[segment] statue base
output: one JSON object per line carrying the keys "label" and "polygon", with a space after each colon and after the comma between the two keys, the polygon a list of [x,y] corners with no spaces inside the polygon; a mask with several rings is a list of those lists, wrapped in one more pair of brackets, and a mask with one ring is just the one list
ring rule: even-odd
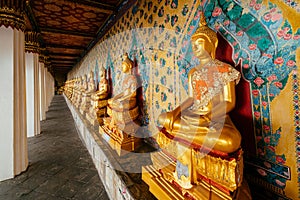
{"label": "statue base", "polygon": [[91,94],[91,106],[93,106],[89,109],[89,113],[87,114],[87,118],[92,125],[95,126],[96,124],[101,125],[103,125],[103,118],[106,117],[107,117],[107,107],[108,101],[105,97],[105,99],[100,99],[98,95],[97,94],[93,94],[92,96]]}
{"label": "statue base", "polygon": [[[91,125],[95,126],[96,125],[103,125],[103,117],[107,117],[105,116],[106,114],[106,107],[102,108],[95,109],[92,109],[93,111],[90,110],[89,113],[86,113],[86,117],[88,121],[89,121]],[[93,112],[95,113],[92,113]]]}
{"label": "statue base", "polygon": [[220,185],[208,179],[203,178],[202,180],[198,180],[197,186],[196,184],[190,189],[185,189],[180,186],[175,180],[173,175],[176,168],[176,164],[174,160],[169,156],[161,151],[151,154],[153,165],[150,165],[142,167],[142,179],[149,187],[151,193],[159,199],[169,200],[180,199],[203,200],[211,199],[209,200],[248,200],[252,199],[247,182],[243,181],[241,185],[237,189],[232,192],[228,190]]}
{"label": "statue base", "polygon": [[[97,115],[96,114],[96,110],[92,110],[94,111],[90,111],[89,113],[86,113],[86,118],[92,126],[94,126],[98,124]],[[90,112],[95,112],[95,114],[94,114]]]}
{"label": "statue base", "polygon": [[[100,126],[99,127],[99,132],[106,141],[110,146],[110,147],[116,151],[119,156],[121,156],[125,155],[130,152],[134,151],[138,148],[140,147],[142,141],[141,138],[138,138],[134,136],[134,134],[139,126],[134,122],[129,123],[123,126],[122,130],[116,130],[118,129],[111,130],[108,126],[110,119],[111,118],[105,118],[104,121],[104,125]],[[130,133],[132,134],[127,134]]]}
{"label": "statue base", "polygon": [[188,160],[186,163],[190,170],[191,178],[190,180],[197,185],[198,179],[204,178],[214,182],[220,185],[225,188],[231,192],[235,190],[239,187],[243,179],[243,153],[242,149],[238,149],[237,151],[230,154],[209,149],[200,146],[196,144],[191,143],[187,143],[184,139],[175,138],[168,134],[168,132],[161,130],[157,136],[157,142],[161,149],[162,149],[175,159],[178,160]]}
{"label": "statue base", "polygon": [[82,97],[83,98],[81,104],[80,108],[79,109],[81,114],[84,115],[85,115],[85,114],[89,109],[91,107],[90,100],[91,102],[90,98],[90,94],[83,94]]}

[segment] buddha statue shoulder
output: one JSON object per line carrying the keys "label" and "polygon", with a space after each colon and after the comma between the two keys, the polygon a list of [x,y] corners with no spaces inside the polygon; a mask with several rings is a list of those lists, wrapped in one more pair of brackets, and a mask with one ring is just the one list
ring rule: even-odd
{"label": "buddha statue shoulder", "polygon": [[134,107],[135,107],[136,103],[136,98],[137,82],[136,78],[131,72],[133,65],[134,64],[132,60],[130,60],[127,53],[123,56],[122,68],[123,76],[122,84],[118,87],[123,87],[121,88],[117,88],[113,90],[120,91],[122,91],[120,93],[114,96],[110,99],[109,98],[108,103],[111,109],[114,110],[118,111],[129,110]]}
{"label": "buddha statue shoulder", "polygon": [[230,65],[215,59],[216,50],[218,43],[217,34],[207,26],[205,19],[201,17],[200,26],[192,36],[191,41],[194,55],[199,59],[200,64],[189,71],[188,78],[188,98],[172,111],[160,114],[158,120],[161,126],[170,134],[175,137],[186,141],[190,143],[206,147],[220,152],[229,153],[236,151],[240,148],[241,140],[241,136],[231,120],[228,114],[235,106],[236,97],[235,96],[235,86],[238,82],[240,77],[240,73]]}

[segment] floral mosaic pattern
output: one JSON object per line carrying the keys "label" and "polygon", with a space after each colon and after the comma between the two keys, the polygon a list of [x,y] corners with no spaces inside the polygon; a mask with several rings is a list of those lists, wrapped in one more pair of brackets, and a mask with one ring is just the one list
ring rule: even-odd
{"label": "floral mosaic pattern", "polygon": [[[268,8],[263,8],[262,1],[256,1],[252,0],[249,4],[248,10],[246,10],[240,5],[238,1],[231,1],[219,0],[218,2],[214,1],[207,1],[205,5],[205,14],[209,21],[209,25],[220,32],[230,43],[234,50],[233,59],[236,64],[240,61],[242,62],[242,72],[245,78],[251,83],[253,112],[254,119],[257,150],[258,156],[262,158],[278,164],[272,169],[274,173],[279,173],[283,170],[282,165],[286,163],[285,155],[277,155],[275,149],[279,141],[282,129],[272,130],[270,115],[270,103],[281,91],[285,87],[289,75],[296,70],[296,50],[300,43],[300,28],[294,34],[288,21],[284,21],[280,10],[274,4],[269,3]],[[274,181],[270,176],[267,180],[271,183],[284,189],[286,180],[280,180]],[[295,107],[296,113],[300,109]]]}

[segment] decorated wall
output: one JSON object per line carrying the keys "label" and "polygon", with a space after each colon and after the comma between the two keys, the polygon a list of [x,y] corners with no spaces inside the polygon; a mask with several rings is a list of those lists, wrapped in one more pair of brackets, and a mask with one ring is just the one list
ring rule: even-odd
{"label": "decorated wall", "polygon": [[198,26],[201,11],[204,11],[209,26],[218,32],[220,39],[226,41],[218,49],[218,59],[227,60],[241,72],[242,80],[237,90],[237,106],[233,118],[243,137],[243,146],[245,153],[245,160],[246,172],[277,191],[293,199],[300,198],[300,135],[299,112],[299,68],[300,50],[298,49],[300,42],[300,1],[290,0],[253,0],[249,1],[235,0],[205,0],[201,1],[165,0],[150,1],[143,0],[138,2],[126,12],[87,55],[68,75],[68,79],[79,77],[93,70],[95,82],[99,81],[98,72],[100,67],[104,67],[108,71],[107,75],[113,88],[122,83],[121,78],[121,70],[122,54],[128,52],[131,59],[135,60],[136,65],[133,72],[139,80],[141,105],[143,112],[143,128],[145,136],[149,135],[154,137],[158,131],[157,126],[157,117],[162,112],[172,110],[187,97],[187,75],[188,71],[200,62],[192,53],[190,39]]}

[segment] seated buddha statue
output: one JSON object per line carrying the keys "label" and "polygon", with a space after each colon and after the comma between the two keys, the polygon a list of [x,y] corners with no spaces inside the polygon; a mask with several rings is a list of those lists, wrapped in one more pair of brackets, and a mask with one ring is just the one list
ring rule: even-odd
{"label": "seated buddha statue", "polygon": [[98,85],[98,91],[97,89],[96,94],[99,98],[100,99],[106,99],[104,98],[108,97],[109,91],[109,87],[108,80],[106,78],[106,73],[105,68],[101,67],[100,72],[99,70],[99,75],[100,79]]}
{"label": "seated buddha statue", "polygon": [[[93,72],[91,71],[88,76],[86,80],[85,78],[86,85],[85,83],[85,89],[82,94],[82,102],[81,106],[80,111],[82,114],[86,111],[88,111],[91,106],[91,95],[96,89],[95,82],[93,76]],[[86,75],[85,76],[86,78]]]}
{"label": "seated buddha statue", "polygon": [[82,99],[82,94],[81,96],[83,89],[83,77],[78,77],[77,80],[76,95],[75,103],[74,103],[76,107],[79,107],[82,100],[81,97]]}
{"label": "seated buddha statue", "polygon": [[104,68],[102,67],[101,66],[99,73],[100,80],[99,81],[98,86],[96,91],[91,94],[91,106],[87,115],[87,118],[93,126],[97,124],[97,121],[102,126],[103,120],[102,118],[106,116],[107,99],[109,94],[109,88],[108,81],[106,78],[106,73]]}
{"label": "seated buddha statue", "polygon": [[93,76],[93,72],[91,71],[88,76],[87,90],[86,93],[91,93],[95,91],[96,89],[95,82]]}
{"label": "seated buddha statue", "polygon": [[215,59],[216,50],[218,43],[217,34],[207,26],[203,16],[199,27],[191,38],[193,53],[199,59],[200,64],[189,71],[188,78],[188,98],[172,111],[160,114],[158,120],[168,133],[175,137],[183,140],[189,143],[206,147],[209,149],[226,153],[232,153],[240,148],[241,140],[241,135],[232,122],[228,114],[235,106],[235,85],[238,83],[240,76],[239,72],[228,64]]}
{"label": "seated buddha statue", "polygon": [[[158,118],[158,122],[163,128],[157,137],[157,141],[161,148],[173,153],[176,160],[176,164],[175,171],[173,175],[175,181],[183,188],[188,189],[199,182],[203,181],[202,177],[206,177],[207,180],[212,180],[216,183],[232,191],[238,187],[242,178],[242,174],[237,166],[243,166],[241,157],[242,153],[240,146],[241,144],[241,135],[229,117],[229,113],[235,106],[235,86],[238,82],[240,77],[240,73],[230,65],[220,61],[215,58],[218,41],[217,34],[207,26],[203,13],[202,14],[199,26],[191,38],[192,48],[194,54],[199,60],[199,64],[190,70],[188,74],[188,98],[172,111],[161,113]],[[221,173],[218,169],[223,169]]]}
{"label": "seated buddha statue", "polygon": [[76,76],[73,80],[72,93],[72,95],[71,102],[75,103],[77,98],[77,93],[78,83],[78,79]]}
{"label": "seated buddha statue", "polygon": [[136,112],[137,108],[136,99],[137,81],[135,76],[131,74],[131,72],[133,65],[133,61],[128,58],[128,54],[126,53],[123,57],[122,67],[122,71],[124,74],[122,83],[121,88],[116,88],[113,90],[118,91],[122,91],[108,100],[108,104],[110,111],[108,111],[108,114],[111,115],[112,119],[110,125],[111,127],[115,125],[116,123],[125,124],[136,119],[138,115],[138,112]]}
{"label": "seated buddha statue", "polygon": [[118,82],[119,81],[113,89],[115,94],[112,98],[108,99],[107,113],[109,117],[103,118],[103,126],[99,127],[99,133],[102,134],[112,148],[116,151],[119,156],[127,154],[129,152],[133,151],[139,147],[141,143],[141,138],[137,136],[137,131],[140,126],[139,119],[138,121],[139,113],[139,108],[137,104],[137,81],[136,77],[132,73],[132,69],[134,65],[133,61],[129,59],[127,52],[123,57],[121,78],[117,78]]}
{"label": "seated buddha statue", "polygon": [[86,99],[87,93],[86,93],[88,90],[88,83],[87,76],[85,73],[82,77],[80,92],[80,101],[78,105],[79,105],[79,109],[82,114],[83,114],[85,106],[86,106]]}

